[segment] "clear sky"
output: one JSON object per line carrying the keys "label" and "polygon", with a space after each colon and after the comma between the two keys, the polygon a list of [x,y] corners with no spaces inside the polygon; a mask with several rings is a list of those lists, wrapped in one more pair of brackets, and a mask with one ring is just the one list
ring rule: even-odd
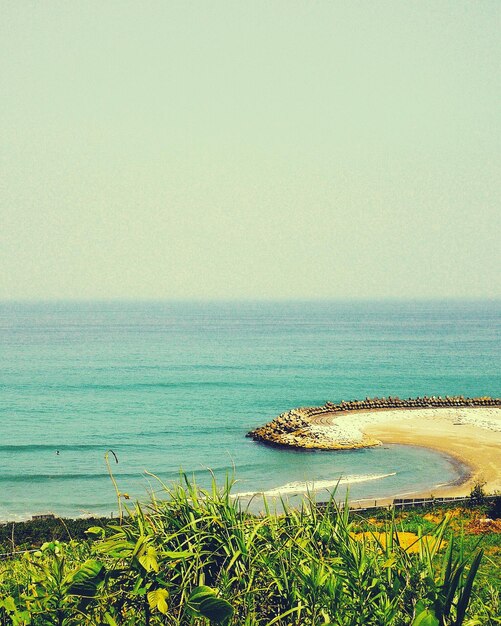
{"label": "clear sky", "polygon": [[0,299],[113,298],[227,298],[501,297],[500,121],[501,41],[500,0],[338,1],[108,1],[2,0],[0,24]]}

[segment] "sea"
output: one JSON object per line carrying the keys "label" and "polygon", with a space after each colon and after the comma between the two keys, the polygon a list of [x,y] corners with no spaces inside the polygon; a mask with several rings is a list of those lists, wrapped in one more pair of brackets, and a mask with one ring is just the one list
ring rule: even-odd
{"label": "sea", "polygon": [[247,432],[290,408],[372,397],[434,395],[501,396],[501,301],[441,301],[125,302],[0,302],[0,520],[21,520],[42,512],[71,517],[117,514],[118,506],[106,459],[121,492],[129,495],[129,503],[168,496],[168,488],[186,476],[206,489],[214,478],[221,485],[228,478],[235,481],[232,491],[256,506],[262,492],[270,498],[280,495],[295,504],[307,493],[325,501],[334,490],[337,497],[371,502],[386,496],[407,495],[458,480],[466,469],[449,456],[415,446],[391,445],[355,451],[296,451],[269,447],[245,437]]}

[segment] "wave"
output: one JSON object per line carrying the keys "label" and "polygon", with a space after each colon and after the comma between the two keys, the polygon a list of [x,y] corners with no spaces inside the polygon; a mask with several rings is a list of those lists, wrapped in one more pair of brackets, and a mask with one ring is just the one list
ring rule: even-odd
{"label": "wave", "polygon": [[235,493],[232,497],[249,497],[257,495],[269,496],[273,497],[282,495],[293,494],[297,494],[327,490],[331,490],[339,485],[347,485],[381,479],[396,475],[396,471],[391,473],[383,474],[353,475],[342,476],[337,479],[310,481],[302,482],[296,481],[264,491],[256,491]]}
{"label": "wave", "polygon": [[[13,444],[8,444],[0,445],[0,453],[13,452],[26,452],[49,451],[55,452],[56,450],[63,451],[84,451],[99,450],[103,452],[103,454],[110,449],[119,450],[125,448],[140,448],[141,446],[137,443],[121,443],[112,443],[111,445],[99,444]],[[151,443],[147,445],[150,447]]]}
{"label": "wave", "polygon": [[96,391],[131,391],[149,389],[161,388],[169,389],[202,388],[210,387],[221,388],[249,388],[256,387],[257,383],[250,381],[223,380],[219,381],[202,381],[193,380],[189,381],[164,381],[121,383],[81,383],[77,385],[53,383],[54,384],[44,384],[42,388],[39,383],[27,384],[0,383],[0,390],[7,391],[21,389],[25,389],[32,386],[45,390],[53,391],[88,392],[89,390]]}
{"label": "wave", "polygon": [[[2,475],[0,475],[0,486],[4,483],[10,482],[19,483],[41,483],[50,480],[62,481],[89,480],[102,480],[106,478],[109,480],[109,473],[84,473],[52,474],[46,473],[46,474]],[[141,478],[143,472],[139,471],[136,473],[114,473],[114,477],[118,480],[126,478]]]}
{"label": "wave", "polygon": [[[43,482],[50,480],[68,481],[72,480],[79,481],[109,479],[109,472],[83,473],[72,472],[63,474],[51,473],[23,474],[0,474],[0,486],[6,482],[24,483]],[[156,471],[151,473],[164,481],[170,481],[178,482],[184,473],[190,481],[194,477],[205,477],[210,478],[211,473],[216,474],[227,474],[231,479],[233,470],[230,462],[226,465],[216,466],[211,468],[203,466],[189,470],[177,469]],[[144,467],[140,467],[136,472],[113,472],[113,476],[119,481],[122,479],[132,479],[152,480],[152,475],[147,473]],[[257,464],[247,463],[238,466],[238,470],[255,469]]]}

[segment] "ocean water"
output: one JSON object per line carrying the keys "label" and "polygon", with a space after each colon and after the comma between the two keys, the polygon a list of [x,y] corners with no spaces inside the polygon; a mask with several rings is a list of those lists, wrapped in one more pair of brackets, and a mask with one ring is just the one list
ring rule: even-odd
{"label": "ocean water", "polygon": [[117,506],[103,455],[113,449],[119,464],[109,455],[120,489],[134,498],[146,499],[149,489],[162,494],[161,485],[144,471],[155,474],[168,484],[178,479],[180,467],[204,486],[210,483],[209,467],[220,480],[229,472],[236,475],[235,493],[286,493],[294,500],[314,484],[324,498],[339,480],[338,494],[349,486],[351,497],[372,499],[426,489],[457,479],[462,470],[450,457],[414,446],[391,446],[348,452],[302,452],[266,447],[245,437],[246,432],[289,408],[375,396],[453,395],[501,395],[501,302],[293,302],[189,303],[171,302],[1,303],[0,311],[0,519],[20,519],[42,511],[74,516],[87,513],[116,514]]}

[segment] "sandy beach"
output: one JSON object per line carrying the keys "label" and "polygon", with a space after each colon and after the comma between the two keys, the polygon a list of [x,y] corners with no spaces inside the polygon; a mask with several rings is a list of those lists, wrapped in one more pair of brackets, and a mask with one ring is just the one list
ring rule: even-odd
{"label": "sandy beach", "polygon": [[428,397],[403,400],[397,398],[369,399],[336,404],[327,402],[324,406],[292,409],[278,416],[266,425],[247,434],[255,439],[271,445],[289,447],[296,449],[347,450],[393,444],[407,445],[432,449],[447,455],[458,463],[459,477],[454,483],[447,482],[430,484],[426,492],[420,489],[399,493],[397,497],[468,496],[475,484],[482,484],[487,493],[501,492],[501,400],[490,398],[468,398],[458,397]]}
{"label": "sandy beach", "polygon": [[376,439],[382,443],[404,444],[427,447],[446,453],[459,460],[470,468],[470,473],[461,484],[433,488],[433,492],[418,494],[425,496],[457,496],[468,495],[476,481],[485,482],[485,490],[490,493],[501,489],[501,407],[462,407],[458,408],[403,409],[357,412],[350,415],[325,414],[311,427],[315,430],[322,429],[326,435],[356,442],[368,437]]}

